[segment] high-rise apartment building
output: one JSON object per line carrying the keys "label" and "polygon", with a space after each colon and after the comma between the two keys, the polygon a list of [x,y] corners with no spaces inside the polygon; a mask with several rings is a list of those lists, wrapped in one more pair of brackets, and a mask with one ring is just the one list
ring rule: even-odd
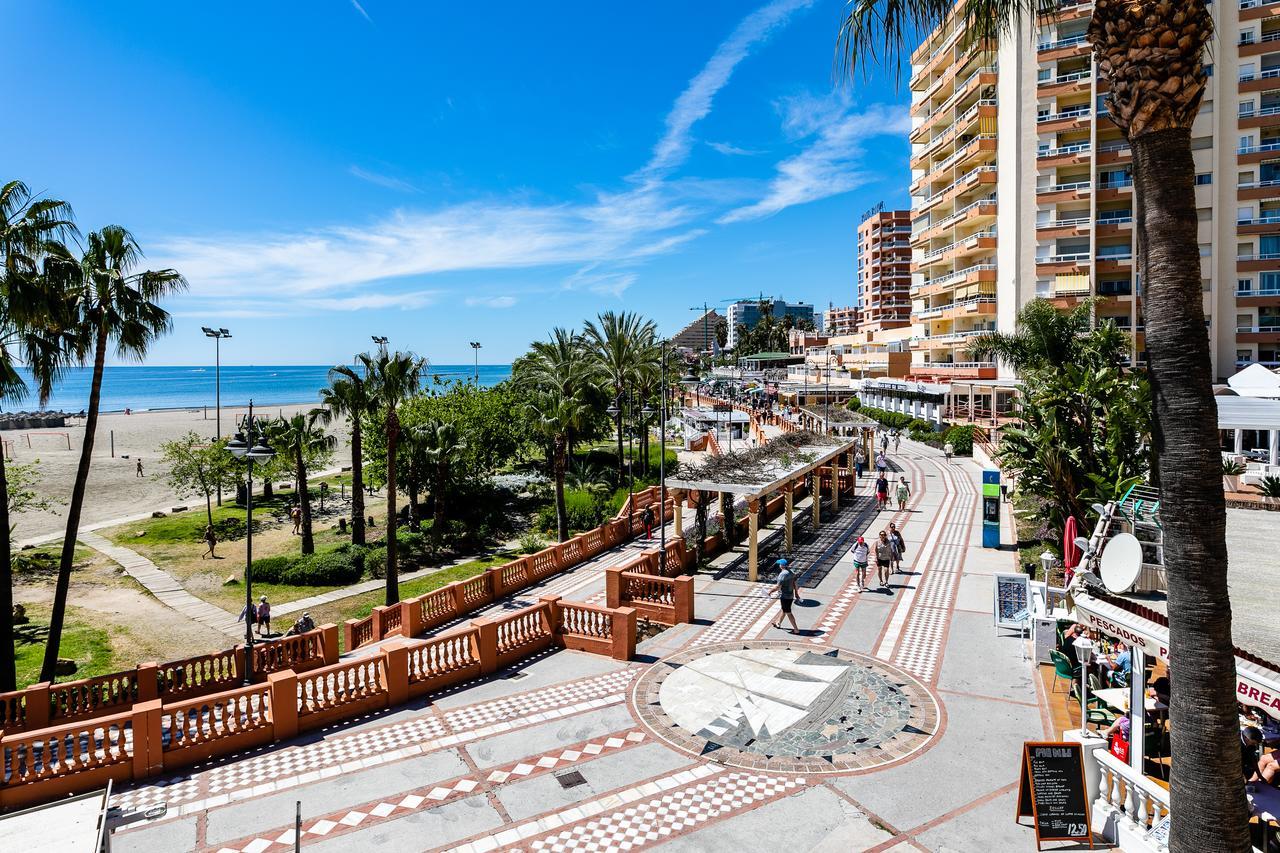
{"label": "high-rise apartment building", "polygon": [[995,365],[974,363],[964,352],[973,335],[996,328],[997,75],[993,51],[986,45],[968,45],[956,20],[949,20],[935,30],[912,56],[911,92],[912,247],[911,319],[916,328],[911,340],[911,373],[918,378],[942,381],[995,377]]}
{"label": "high-rise apartment building", "polygon": [[815,314],[813,305],[808,303],[789,303],[781,299],[748,299],[735,302],[729,305],[727,311],[727,349],[735,349],[738,341],[738,327],[749,329],[754,327],[762,317],[761,307],[762,301],[768,306],[774,319],[779,321],[788,316],[797,321],[815,322]]}
{"label": "high-rise apartment building", "polygon": [[857,231],[858,329],[870,332],[903,327],[910,323],[911,210],[877,210],[866,217],[859,225]]}
{"label": "high-rise apartment building", "polygon": [[[1110,318],[1133,335],[1133,359],[1144,359],[1141,289],[1136,270],[1131,151],[1107,113],[1105,81],[1100,80],[1085,36],[1093,3],[1066,0],[1053,18],[1025,21],[996,45],[967,45],[950,20],[931,34],[912,57],[912,119],[913,375],[941,380],[994,378],[996,366],[970,362],[964,354],[968,339],[983,329],[1012,330],[1018,310],[1034,297],[1048,298],[1065,310],[1095,296],[1097,317]],[[1280,0],[1230,0],[1210,4],[1217,32],[1205,98],[1193,130],[1201,273],[1216,377],[1225,377],[1253,361],[1280,366]]]}

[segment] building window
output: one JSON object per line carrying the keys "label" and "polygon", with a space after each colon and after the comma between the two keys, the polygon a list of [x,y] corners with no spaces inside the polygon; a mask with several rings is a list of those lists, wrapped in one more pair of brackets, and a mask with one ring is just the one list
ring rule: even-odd
{"label": "building window", "polygon": [[1199,246],[1199,253],[1201,257],[1211,257],[1212,253],[1212,247],[1210,243],[1201,243]]}
{"label": "building window", "polygon": [[1208,185],[1212,183],[1212,173],[1203,173],[1195,175],[1195,185]]}
{"label": "building window", "polygon": [[1237,279],[1237,294],[1246,294],[1251,292],[1253,283],[1251,278]]}
{"label": "building window", "polygon": [[1255,110],[1255,101],[1252,99],[1239,101],[1239,115],[1244,116],[1248,116],[1253,114]]}

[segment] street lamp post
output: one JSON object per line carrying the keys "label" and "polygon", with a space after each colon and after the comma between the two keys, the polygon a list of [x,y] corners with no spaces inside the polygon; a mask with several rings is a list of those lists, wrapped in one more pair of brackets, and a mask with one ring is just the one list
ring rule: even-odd
{"label": "street lamp post", "polygon": [[[221,440],[220,417],[220,339],[231,337],[231,333],[225,328],[213,329],[209,327],[202,327],[203,334],[215,340],[215,365],[216,439]],[[222,506],[221,482],[217,487],[217,505]]]}
{"label": "street lamp post", "polygon": [[275,455],[275,451],[268,445],[264,432],[264,425],[261,419],[255,419],[253,413],[253,403],[250,399],[248,414],[241,423],[241,429],[227,445],[228,451],[237,458],[247,460],[246,517],[245,610],[245,660],[244,683],[252,683],[253,612],[252,585],[251,571],[252,563],[252,490],[254,464],[258,462],[269,462]]}
{"label": "street lamp post", "polygon": [[475,382],[478,386],[478,355],[482,345],[480,342],[472,341],[469,346],[474,350],[475,360],[474,376]]}
{"label": "street lamp post", "polygon": [[825,408],[824,421],[824,431],[830,433],[830,346],[828,345],[826,352],[825,386],[824,399]]}
{"label": "street lamp post", "polygon": [[373,335],[371,338],[373,342],[379,346],[381,351],[385,354],[389,340],[386,336]]}

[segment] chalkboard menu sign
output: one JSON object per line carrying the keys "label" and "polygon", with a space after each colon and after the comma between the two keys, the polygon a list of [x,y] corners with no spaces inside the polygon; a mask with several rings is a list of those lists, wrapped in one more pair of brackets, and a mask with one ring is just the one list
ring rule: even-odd
{"label": "chalkboard menu sign", "polygon": [[1082,744],[1072,742],[1025,742],[1020,780],[1017,818],[1033,817],[1037,840],[1037,850],[1044,841],[1086,841],[1093,847],[1090,823],[1090,811],[1084,775]]}
{"label": "chalkboard menu sign", "polygon": [[1029,614],[1030,602],[1029,579],[1024,573],[995,573],[994,578],[994,618],[996,627],[1022,629],[1026,627]]}

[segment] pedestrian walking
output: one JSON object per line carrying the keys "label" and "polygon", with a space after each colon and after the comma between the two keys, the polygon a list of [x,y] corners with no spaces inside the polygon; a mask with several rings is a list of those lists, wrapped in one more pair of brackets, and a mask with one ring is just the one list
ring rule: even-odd
{"label": "pedestrian walking", "polygon": [[894,549],[886,530],[881,530],[875,546],[875,553],[877,565],[879,585],[887,590],[894,553]]}
{"label": "pedestrian walking", "polygon": [[887,459],[885,453],[883,452],[878,453],[876,459],[876,467],[878,472],[883,475],[887,470]]}
{"label": "pedestrian walking", "polygon": [[900,476],[896,491],[896,496],[899,512],[906,511],[907,503],[911,494],[908,484],[904,476]]}
{"label": "pedestrian walking", "polygon": [[855,455],[855,461],[856,477],[860,480],[862,477],[864,472],[867,459],[866,456],[860,448]]}
{"label": "pedestrian walking", "polygon": [[894,568],[895,572],[902,572],[901,562],[906,550],[906,545],[905,540],[895,523],[890,522],[888,528],[890,541],[894,544]]}
{"label": "pedestrian walking", "polygon": [[642,516],[642,520],[645,530],[645,536],[646,540],[652,539],[652,529],[655,518],[652,507],[646,507]]}
{"label": "pedestrian walking", "polygon": [[887,452],[890,438],[887,431],[881,433],[881,448],[883,452]]}
{"label": "pedestrian walking", "polygon": [[301,536],[302,513],[300,505],[294,505],[290,511],[290,516],[293,526],[292,534]]}
{"label": "pedestrian walking", "polygon": [[899,451],[901,440],[901,435],[898,430],[894,430],[893,436],[894,451],[896,455]]}
{"label": "pedestrian walking", "polygon": [[866,587],[870,549],[863,536],[858,537],[851,551],[855,576],[855,581],[858,591],[864,591]]}
{"label": "pedestrian walking", "polygon": [[207,546],[207,552],[202,555],[202,559],[209,558],[218,559],[214,553],[217,542],[216,534],[212,525],[207,525],[205,529],[202,537]]}
{"label": "pedestrian walking", "polygon": [[943,448],[946,461],[949,462],[951,461],[954,450],[954,445],[950,442],[945,443]]}
{"label": "pedestrian walking", "polygon": [[136,462],[136,478],[144,478],[143,463],[140,457]]}
{"label": "pedestrian walking", "polygon": [[876,497],[879,510],[884,510],[888,502],[888,498],[889,484],[884,472],[881,472],[876,481]]}
{"label": "pedestrian walking", "polygon": [[270,606],[266,596],[264,595],[260,597],[260,602],[256,610],[256,618],[258,630],[260,636],[269,636],[270,632]]}
{"label": "pedestrian walking", "polygon": [[789,621],[791,626],[790,633],[799,633],[799,629],[791,609],[796,597],[796,578],[789,568],[788,561],[781,558],[778,562],[779,571],[776,581],[776,587],[772,595],[778,599],[780,607],[779,614],[772,627],[780,629],[784,617]]}

